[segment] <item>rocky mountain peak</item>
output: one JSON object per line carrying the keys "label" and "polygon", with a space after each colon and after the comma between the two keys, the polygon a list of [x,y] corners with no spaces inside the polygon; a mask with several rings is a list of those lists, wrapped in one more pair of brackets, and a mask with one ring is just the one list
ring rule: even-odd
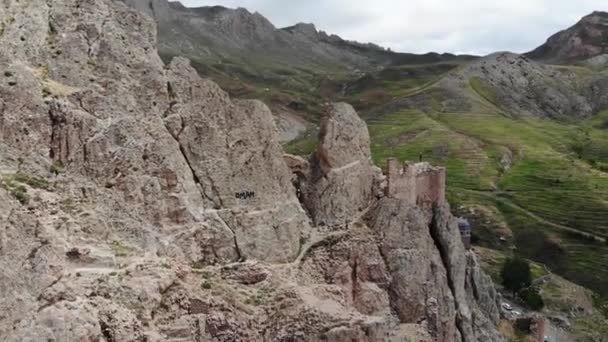
{"label": "rocky mountain peak", "polygon": [[317,29],[315,25],[311,23],[299,23],[297,24],[289,27],[283,28],[283,30],[292,33],[297,33],[305,35],[311,37],[315,37],[318,33]]}
{"label": "rocky mountain peak", "polygon": [[549,38],[546,43],[527,54],[530,58],[550,63],[555,63],[559,64],[564,63],[583,62],[589,59],[608,53],[608,12],[596,11],[586,16],[573,26],[565,30],[559,32]]}
{"label": "rocky mountain peak", "polygon": [[[169,1],[169,6],[175,8],[183,9],[188,8],[179,1]],[[221,7],[220,5],[219,7]]]}
{"label": "rocky mountain peak", "polygon": [[581,23],[601,24],[608,25],[608,12],[602,11],[595,11],[590,14],[584,17],[581,21]]}

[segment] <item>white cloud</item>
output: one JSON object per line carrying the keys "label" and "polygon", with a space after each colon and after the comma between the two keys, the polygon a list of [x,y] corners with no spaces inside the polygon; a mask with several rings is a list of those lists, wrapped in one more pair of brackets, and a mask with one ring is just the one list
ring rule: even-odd
{"label": "white cloud", "polygon": [[308,0],[181,0],[185,6],[198,6],[221,5],[228,7],[244,7],[252,11],[258,11],[279,27],[289,26],[298,22],[313,22],[320,29],[340,35],[344,38],[365,42],[374,42],[398,51],[422,53],[427,51],[485,54],[496,51],[526,52],[543,43],[551,34],[571,26],[583,16],[595,10],[608,10],[605,0],[506,0],[498,1],[476,0]]}

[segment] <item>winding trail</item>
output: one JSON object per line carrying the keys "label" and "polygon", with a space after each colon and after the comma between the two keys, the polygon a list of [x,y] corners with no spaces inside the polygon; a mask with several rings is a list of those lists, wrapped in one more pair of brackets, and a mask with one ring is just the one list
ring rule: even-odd
{"label": "winding trail", "polygon": [[592,238],[601,243],[606,243],[606,237],[587,232],[579,229],[555,223],[547,220],[520,206],[507,199],[497,196],[500,192],[479,191],[475,190],[463,189],[459,189],[462,191],[467,192],[486,197],[490,198],[523,213],[538,222],[552,227],[562,231],[575,233],[584,236],[588,238]]}

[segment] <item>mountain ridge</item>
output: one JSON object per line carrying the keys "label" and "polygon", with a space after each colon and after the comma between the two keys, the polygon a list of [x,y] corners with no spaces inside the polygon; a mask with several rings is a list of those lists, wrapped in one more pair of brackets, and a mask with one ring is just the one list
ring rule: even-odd
{"label": "mountain ridge", "polygon": [[586,62],[593,58],[599,57],[608,53],[608,12],[600,11],[595,11],[590,14],[585,16],[576,24],[551,36],[546,42],[532,51],[525,54],[532,59],[546,62],[559,64],[580,63]]}

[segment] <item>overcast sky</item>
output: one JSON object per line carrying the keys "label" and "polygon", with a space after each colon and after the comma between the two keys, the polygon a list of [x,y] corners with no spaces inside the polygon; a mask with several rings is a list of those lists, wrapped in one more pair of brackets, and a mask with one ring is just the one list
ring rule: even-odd
{"label": "overcast sky", "polygon": [[442,52],[485,54],[498,51],[526,52],[543,43],[550,35],[575,23],[583,16],[595,10],[608,10],[608,0],[383,0],[180,0],[185,5],[191,7],[198,6],[221,5],[233,8],[242,7],[259,12],[279,27],[289,26],[299,22],[311,22],[324,31],[337,34],[346,39],[368,42],[373,42],[396,51],[422,53],[431,51]]}

